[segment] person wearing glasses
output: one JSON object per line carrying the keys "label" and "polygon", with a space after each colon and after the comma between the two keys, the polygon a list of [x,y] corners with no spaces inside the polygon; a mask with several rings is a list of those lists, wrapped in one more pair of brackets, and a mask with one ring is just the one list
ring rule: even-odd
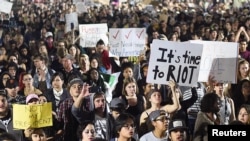
{"label": "person wearing glasses", "polygon": [[172,98],[171,96],[173,103],[171,104],[161,105],[163,99],[161,94],[159,90],[155,89],[152,89],[147,95],[147,109],[143,112],[142,113],[140,117],[139,133],[139,137],[152,130],[151,123],[151,122],[148,118],[151,112],[155,111],[156,110],[163,110],[169,114],[171,114],[175,112],[179,109],[179,94],[176,93],[176,86],[177,84],[173,81],[169,81],[169,86],[171,90],[172,94]]}
{"label": "person wearing glasses", "polygon": [[125,141],[123,140],[130,141],[136,141],[135,137],[134,139],[135,131],[136,128],[134,116],[128,113],[123,113],[119,115],[115,121],[115,131],[116,137],[111,139],[110,141]]}
{"label": "person wearing glasses", "polygon": [[42,94],[42,91],[36,88],[33,84],[33,78],[31,74],[29,73],[23,73],[22,82],[24,84],[23,88],[18,91],[19,96],[20,95],[27,96],[30,94],[35,94],[39,95]]}
{"label": "person wearing glasses", "polygon": [[162,110],[154,110],[156,111],[152,111],[149,115],[150,120],[152,125],[154,129],[151,131],[143,135],[140,139],[140,141],[167,141],[168,137],[167,131],[169,123],[169,115],[166,111]]}

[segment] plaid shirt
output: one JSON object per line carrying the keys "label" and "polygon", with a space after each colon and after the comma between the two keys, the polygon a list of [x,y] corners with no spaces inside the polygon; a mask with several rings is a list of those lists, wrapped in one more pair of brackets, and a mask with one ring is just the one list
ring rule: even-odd
{"label": "plaid shirt", "polygon": [[69,118],[69,114],[71,114],[71,108],[73,104],[74,103],[73,98],[68,98],[64,100],[60,105],[57,111],[57,120],[60,122],[68,123]]}

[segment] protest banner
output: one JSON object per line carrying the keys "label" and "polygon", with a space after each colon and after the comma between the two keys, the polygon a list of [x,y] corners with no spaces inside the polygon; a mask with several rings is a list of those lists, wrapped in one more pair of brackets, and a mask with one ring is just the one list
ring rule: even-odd
{"label": "protest banner", "polygon": [[9,14],[11,11],[13,5],[14,4],[5,0],[0,0],[0,12],[1,12]]}
{"label": "protest banner", "polygon": [[98,40],[102,39],[107,46],[108,42],[108,35],[107,37],[108,27],[106,23],[104,24],[83,24],[79,25],[80,40],[80,45],[83,47],[96,47],[96,44]]}
{"label": "protest banner", "polygon": [[66,23],[65,27],[65,31],[66,33],[70,31],[72,31],[72,29],[77,30],[78,30],[79,25],[78,22],[78,14],[75,12],[69,14],[65,14]]}
{"label": "protest banner", "polygon": [[191,40],[190,43],[202,44],[203,45],[203,49],[201,63],[198,81],[203,82],[207,82],[208,80],[209,75],[214,76],[214,79],[219,82],[224,83],[236,83],[237,71],[238,50],[238,44],[233,42],[227,42],[211,41],[207,41]]}
{"label": "protest banner", "polygon": [[72,0],[72,3],[75,4],[79,2],[84,2],[86,0]]}
{"label": "protest banner", "polygon": [[175,42],[163,40],[153,40],[153,42],[151,45],[151,51],[148,71],[147,80],[148,83],[165,84],[163,85],[168,84],[169,79],[170,80],[174,80],[178,85],[185,86],[195,86],[197,85],[198,77],[200,66],[202,50],[203,49],[202,45],[182,42]]}
{"label": "protest banner", "polygon": [[13,104],[13,127],[17,129],[21,129],[36,128],[51,126],[52,126],[52,105],[50,101],[49,103],[32,105]]}
{"label": "protest banner", "polygon": [[76,10],[76,12],[79,14],[83,13],[87,13],[88,12],[87,7],[84,2],[78,2],[75,4]]}
{"label": "protest banner", "polygon": [[113,55],[122,57],[135,56],[139,56],[142,51],[144,50],[146,38],[146,29],[144,28],[110,28],[109,33],[109,39],[110,51]]}
{"label": "protest banner", "polygon": [[109,5],[110,4],[110,0],[94,0],[95,3],[99,3],[103,5]]}

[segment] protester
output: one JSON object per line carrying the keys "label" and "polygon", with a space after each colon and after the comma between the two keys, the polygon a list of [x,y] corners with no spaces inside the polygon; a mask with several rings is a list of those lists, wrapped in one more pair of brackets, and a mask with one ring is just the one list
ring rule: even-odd
{"label": "protester", "polygon": [[91,122],[91,121],[87,121],[78,126],[77,133],[79,141],[93,141],[95,138],[96,131],[95,130],[94,123]]}
{"label": "protester", "polygon": [[241,105],[241,106],[239,110],[239,112],[237,118],[237,119],[243,123],[245,125],[250,125],[250,105],[246,104],[245,104]]}
{"label": "protester", "polygon": [[15,137],[16,141],[24,141],[23,130],[18,130],[13,128],[13,116],[11,116],[15,113],[13,113],[11,108],[10,108],[8,103],[6,94],[5,94],[1,92],[0,93],[0,102],[1,106],[0,111],[0,118],[1,120],[0,125],[0,129],[2,129],[9,133]]}
{"label": "protester", "polygon": [[167,131],[169,124],[169,118],[170,118],[168,114],[163,110],[155,110],[149,114],[149,116],[151,123],[153,126],[154,127],[153,130],[143,135],[140,139],[140,141],[167,141],[168,136]]}
{"label": "protester", "polygon": [[185,122],[181,120],[175,119],[176,120],[171,120],[168,127],[169,127],[168,129],[169,135],[168,137],[170,141],[183,141],[187,140],[184,138],[186,138],[186,134],[188,134],[188,130],[187,132],[188,127],[186,126]]}

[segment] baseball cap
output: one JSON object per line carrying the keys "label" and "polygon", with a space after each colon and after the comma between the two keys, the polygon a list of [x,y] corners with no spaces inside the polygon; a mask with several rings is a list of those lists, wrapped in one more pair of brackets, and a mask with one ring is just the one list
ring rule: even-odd
{"label": "baseball cap", "polygon": [[119,98],[113,98],[110,103],[110,108],[125,108],[125,104],[126,105],[124,100]]}
{"label": "baseball cap", "polygon": [[77,84],[83,85],[83,81],[79,78],[73,78],[69,83],[69,87],[71,87],[73,85],[79,83]]}
{"label": "baseball cap", "polygon": [[15,87],[19,86],[17,80],[16,80],[12,78],[11,78],[7,80],[6,83],[6,88],[17,88]]}
{"label": "baseball cap", "polygon": [[53,36],[52,32],[47,32],[45,35],[46,38],[50,37],[54,37]]}
{"label": "baseball cap", "polygon": [[26,104],[29,103],[31,99],[35,99],[39,100],[39,99],[38,95],[34,94],[29,94],[26,98]]}
{"label": "baseball cap", "polygon": [[164,117],[167,113],[163,110],[156,110],[152,112],[149,114],[149,117],[151,121],[155,121],[158,117],[164,115]]}
{"label": "baseball cap", "polygon": [[187,130],[187,129],[186,125],[184,121],[179,119],[173,119],[175,120],[171,120],[169,124],[169,128],[168,131],[170,132],[174,130],[179,129]]}

